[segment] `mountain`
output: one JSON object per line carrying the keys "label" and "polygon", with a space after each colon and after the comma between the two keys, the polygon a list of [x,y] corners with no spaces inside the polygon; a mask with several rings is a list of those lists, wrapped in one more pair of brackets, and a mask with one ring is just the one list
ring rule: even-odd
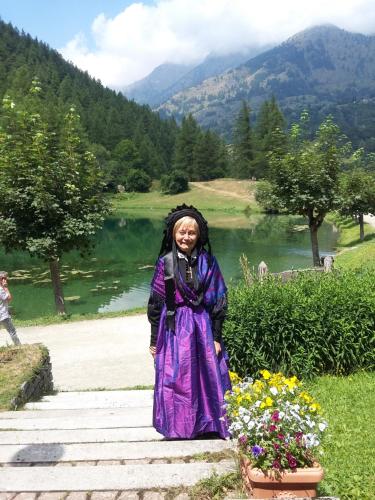
{"label": "mountain", "polygon": [[146,77],[124,88],[122,92],[128,99],[132,99],[140,104],[147,104],[151,106],[157,106],[163,102],[160,96],[170,87],[191,70],[195,66],[178,64],[166,63],[157,67]]}
{"label": "mountain", "polygon": [[141,104],[147,104],[153,107],[157,107],[166,101],[175,94],[181,91],[200,84],[206,79],[220,74],[229,69],[234,68],[270,47],[247,48],[240,52],[223,55],[219,55],[214,53],[210,54],[200,63],[196,65],[187,65],[166,63],[161,65],[156,68],[146,77],[124,88],[122,92],[126,97],[135,101]]}
{"label": "mountain", "polygon": [[364,145],[368,148],[375,151],[375,37],[348,32],[331,25],[324,25],[311,28],[295,35],[280,45],[256,56],[234,69],[229,70],[218,76],[204,80],[201,84],[177,93],[158,108],[162,116],[174,115],[177,119],[190,111],[198,122],[205,127],[213,129],[230,138],[234,121],[243,99],[248,101],[255,114],[263,101],[275,96],[289,123],[297,119],[303,109],[309,109],[313,123],[319,123],[328,114],[332,114],[342,129],[353,141],[357,145]]}

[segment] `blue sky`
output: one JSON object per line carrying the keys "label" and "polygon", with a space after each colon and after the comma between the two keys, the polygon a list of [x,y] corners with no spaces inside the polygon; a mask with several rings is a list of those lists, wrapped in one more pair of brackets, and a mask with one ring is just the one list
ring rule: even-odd
{"label": "blue sky", "polygon": [[[131,4],[133,0],[0,0],[0,16],[5,22],[10,22],[16,27],[47,43],[53,48],[58,49],[66,45],[77,33],[82,32],[86,34],[88,40],[90,41],[91,24],[98,15],[103,13],[108,17],[114,17]],[[153,0],[143,1],[144,4],[151,4]]]}
{"label": "blue sky", "polygon": [[92,0],[0,0],[0,17],[56,49],[67,59],[113,89],[122,90],[125,86],[146,76],[156,67],[164,63],[191,64],[201,62],[209,53],[226,54],[240,51],[246,48],[276,45],[302,30],[318,24],[330,23],[349,31],[375,35],[375,0],[143,0]]}

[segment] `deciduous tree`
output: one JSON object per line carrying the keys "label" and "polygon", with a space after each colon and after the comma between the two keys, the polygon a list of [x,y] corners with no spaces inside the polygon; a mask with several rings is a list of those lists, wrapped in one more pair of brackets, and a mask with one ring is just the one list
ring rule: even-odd
{"label": "deciduous tree", "polygon": [[364,241],[364,214],[371,213],[375,213],[375,178],[374,174],[367,172],[362,167],[357,167],[351,171],[340,174],[340,213],[344,215],[355,216],[359,224],[360,234],[360,239]]}
{"label": "deciduous tree", "polygon": [[65,313],[65,308],[59,268],[59,260],[64,253],[76,248],[83,253],[89,249],[92,244],[92,237],[101,225],[108,210],[107,205],[102,195],[103,182],[101,172],[93,154],[84,148],[80,135],[79,118],[73,107],[67,112],[60,130],[51,130],[48,123],[39,111],[42,107],[40,97],[41,89],[37,81],[34,81],[28,98],[21,102],[15,102],[8,98],[4,98],[0,139],[0,242],[8,252],[15,250],[21,250],[43,259],[49,263],[57,311],[61,314]]}
{"label": "deciduous tree", "polygon": [[283,155],[276,153],[271,154],[270,161],[273,182],[275,186],[275,193],[285,207],[290,213],[299,214],[307,217],[310,231],[313,260],[314,266],[320,266],[318,239],[318,231],[327,213],[336,207],[338,202],[338,178],[343,156],[347,150],[345,146],[340,143],[341,136],[339,128],[329,116],[319,127],[312,142],[303,138],[302,131],[304,124],[309,117],[305,112],[301,118],[301,123],[293,125],[289,134],[289,144],[288,151]]}

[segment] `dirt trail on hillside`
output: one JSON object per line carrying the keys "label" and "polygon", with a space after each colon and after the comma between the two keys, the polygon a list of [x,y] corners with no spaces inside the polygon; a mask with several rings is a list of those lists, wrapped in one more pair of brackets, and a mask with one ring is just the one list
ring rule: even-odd
{"label": "dirt trail on hillside", "polygon": [[247,201],[253,200],[255,198],[251,192],[244,192],[242,185],[240,189],[240,183],[239,181],[238,189],[243,192],[236,192],[230,191],[216,187],[207,185],[207,182],[192,182],[191,184],[196,187],[203,190],[210,191],[216,194],[222,195]]}

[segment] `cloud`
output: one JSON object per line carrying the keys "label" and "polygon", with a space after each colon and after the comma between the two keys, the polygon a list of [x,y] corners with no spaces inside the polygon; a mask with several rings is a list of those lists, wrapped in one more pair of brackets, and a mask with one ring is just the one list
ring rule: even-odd
{"label": "cloud", "polygon": [[325,23],[332,23],[347,30],[369,34],[375,33],[375,17],[374,0],[158,0],[152,5],[133,3],[113,18],[107,18],[103,13],[96,17],[92,24],[90,34],[94,41],[94,48],[90,48],[85,34],[79,33],[60,50],[64,57],[108,86],[118,90],[130,83],[146,76],[157,66],[165,62],[184,63],[189,64],[200,61],[211,52],[222,53],[230,53],[247,47],[279,43],[296,33],[310,26]]}

